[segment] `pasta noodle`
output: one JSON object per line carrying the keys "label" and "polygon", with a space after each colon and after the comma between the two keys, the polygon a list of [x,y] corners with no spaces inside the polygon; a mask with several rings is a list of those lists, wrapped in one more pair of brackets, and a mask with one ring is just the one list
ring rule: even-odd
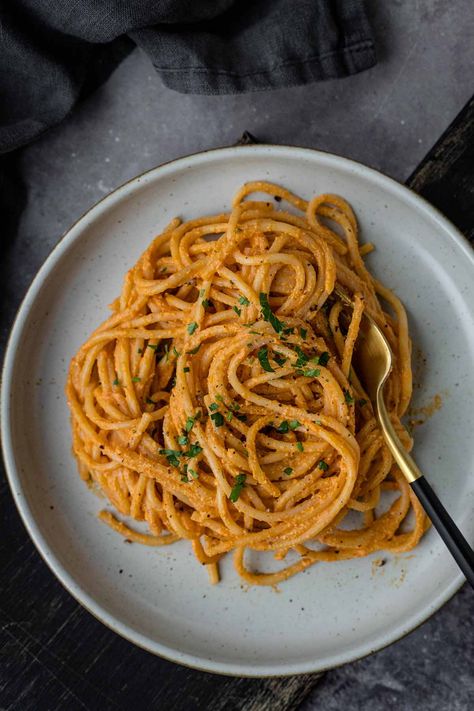
{"label": "pasta noodle", "polygon": [[[339,196],[324,194],[307,201],[271,183],[251,182],[236,192],[231,212],[182,222],[176,218],[152,243],[125,277],[121,295],[111,304],[112,314],[90,337],[71,361],[66,393],[72,417],[73,447],[81,476],[104,494],[119,515],[146,522],[149,533],[139,533],[108,510],[99,514],[102,520],[130,540],[155,547],[188,538],[198,561],[206,566],[212,583],[219,581],[218,560],[233,550],[236,572],[249,583],[274,585],[320,561],[334,561],[363,556],[381,550],[396,552],[412,550],[428,526],[426,515],[389,454],[369,401],[350,363],[364,311],[383,328],[394,354],[394,367],[385,389],[387,408],[406,449],[413,443],[400,421],[410,401],[412,385],[407,317],[400,300],[369,273],[362,258],[373,246],[359,247],[356,219],[349,204]],[[278,571],[264,572],[246,564],[246,551],[267,552],[280,562]],[[349,312],[333,295],[336,282],[352,296],[355,307]]]}

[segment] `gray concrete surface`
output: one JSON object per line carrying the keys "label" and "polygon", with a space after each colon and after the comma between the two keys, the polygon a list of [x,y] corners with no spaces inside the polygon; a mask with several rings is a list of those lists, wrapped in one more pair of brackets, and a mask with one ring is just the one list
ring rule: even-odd
{"label": "gray concrete surface", "polygon": [[[379,61],[375,68],[351,78],[278,91],[240,96],[205,97],[180,95],[164,88],[145,55],[135,50],[104,85],[79,106],[67,120],[22,152],[22,172],[28,188],[28,201],[17,238],[8,258],[10,278],[4,286],[4,326],[8,327],[21,296],[48,253],[69,225],[99,198],[134,175],[160,163],[185,154],[234,142],[245,128],[263,140],[320,148],[360,160],[401,180],[405,179],[473,93],[474,15],[472,0],[369,0],[368,5],[375,30]],[[400,642],[374,656],[328,673],[304,707],[305,711],[343,709],[347,711],[385,709],[463,711],[473,707],[474,689],[473,591],[464,589],[434,618]]]}

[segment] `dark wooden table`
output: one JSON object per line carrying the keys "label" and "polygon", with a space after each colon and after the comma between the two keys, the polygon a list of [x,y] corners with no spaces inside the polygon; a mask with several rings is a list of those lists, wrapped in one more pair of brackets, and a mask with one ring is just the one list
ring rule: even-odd
{"label": "dark wooden table", "polygon": [[[102,710],[157,709],[161,711],[223,710],[272,711],[297,708],[323,676],[317,675],[256,680],[218,676],[199,672],[170,663],[133,646],[107,629],[80,606],[61,586],[39,556],[18,517],[3,471],[0,486],[2,525],[0,540],[1,579],[0,584],[0,711]],[[474,237],[474,101],[471,100],[406,183],[440,209],[472,241]],[[4,328],[10,326],[9,313],[2,315]],[[8,287],[2,283],[4,295]]]}

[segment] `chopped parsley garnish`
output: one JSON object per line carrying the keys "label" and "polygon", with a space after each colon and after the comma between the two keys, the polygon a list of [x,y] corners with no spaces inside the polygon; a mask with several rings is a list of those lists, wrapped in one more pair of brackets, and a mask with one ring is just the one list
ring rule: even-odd
{"label": "chopped parsley garnish", "polygon": [[183,370],[184,373],[186,373],[190,372],[190,368],[188,367],[184,367]]}
{"label": "chopped parsley garnish", "polygon": [[354,399],[350,393],[347,389],[343,389],[343,391],[346,403],[350,405],[354,403]]}
{"label": "chopped parsley garnish", "polygon": [[367,404],[367,400],[365,399],[359,399],[358,401],[358,405],[361,407],[365,406]]}
{"label": "chopped parsley garnish", "polygon": [[329,360],[330,356],[330,354],[326,351],[325,351],[318,357],[317,362],[319,364],[323,366],[326,366]]}
{"label": "chopped parsley garnish", "polygon": [[228,406],[230,410],[238,410],[240,409],[240,405],[239,404],[234,402],[230,402]]}
{"label": "chopped parsley garnish", "polygon": [[223,396],[219,394],[216,394],[215,399],[220,402],[223,402]]}
{"label": "chopped parsley garnish", "polygon": [[226,420],[230,422],[233,418],[233,414],[232,412],[228,412],[226,416]]}
{"label": "chopped parsley garnish", "polygon": [[188,354],[192,355],[197,354],[200,349],[202,344],[197,345],[195,348],[191,350],[186,352]]}
{"label": "chopped parsley garnish", "polygon": [[187,435],[183,434],[184,435],[180,435],[177,439],[178,444],[182,446],[184,446],[188,444],[188,439]]}
{"label": "chopped parsley garnish", "polygon": [[138,348],[137,351],[140,355],[141,354],[143,353],[143,349],[142,348]]}
{"label": "chopped parsley garnish", "polygon": [[181,482],[185,483],[189,483],[188,475],[184,474],[181,476]]}
{"label": "chopped parsley garnish", "polygon": [[209,299],[204,299],[202,300],[202,304],[204,308],[205,309],[206,309],[210,307],[211,303]]}
{"label": "chopped parsley garnish", "polygon": [[234,312],[240,317],[241,315],[241,309],[240,309],[235,305],[232,307]]}
{"label": "chopped parsley garnish", "polygon": [[219,406],[217,403],[211,403],[209,406],[209,410],[214,411],[218,410]]}
{"label": "chopped parsley garnish", "polygon": [[301,426],[301,423],[297,420],[291,420],[289,423],[289,428],[290,430],[294,430]]}
{"label": "chopped parsley garnish", "polygon": [[258,359],[263,370],[270,372],[275,372],[269,362],[269,357],[268,350],[265,346],[259,349],[257,355]]}
{"label": "chopped parsley garnish", "polygon": [[240,296],[238,300],[241,305],[246,306],[250,305],[250,301],[244,296]]}
{"label": "chopped parsley garnish", "polygon": [[302,350],[299,346],[295,346],[296,353],[299,355],[295,364],[295,367],[301,367],[305,365],[308,362],[309,358]]}
{"label": "chopped parsley garnish", "polygon": [[198,479],[199,477],[199,475],[197,471],[191,468],[190,467],[187,471],[190,476],[194,479]]}
{"label": "chopped parsley garnish", "polygon": [[205,289],[200,289],[199,294],[199,296],[202,298],[203,297],[205,293]]}
{"label": "chopped parsley garnish", "polygon": [[246,474],[240,472],[235,479],[234,485],[229,496],[230,501],[234,503],[237,501],[240,496],[242,490],[245,485],[246,478]]}
{"label": "chopped parsley garnish", "polygon": [[317,377],[320,375],[320,371],[321,372],[319,368],[310,368],[312,369],[307,369],[303,371],[304,376],[309,377]]}
{"label": "chopped parsley garnish", "polygon": [[219,412],[216,412],[210,415],[210,416],[213,421],[216,428],[221,427],[224,423],[224,419],[223,415]]}
{"label": "chopped parsley garnish", "polygon": [[179,467],[179,459],[183,454],[180,450],[164,449],[160,449],[158,454],[165,456],[171,466]]}
{"label": "chopped parsley garnish", "polygon": [[283,470],[283,473],[288,476],[292,474],[293,470],[291,467],[288,467]]}
{"label": "chopped parsley garnish", "polygon": [[189,416],[186,421],[185,428],[186,432],[189,433],[194,425],[196,419],[199,419],[198,415],[201,413],[199,413],[193,417]]}
{"label": "chopped parsley garnish", "polygon": [[278,319],[276,315],[272,311],[268,301],[268,296],[264,293],[259,293],[259,300],[262,310],[262,316],[264,320],[269,322],[275,331],[275,332],[279,334],[283,331],[284,327],[284,323]]}
{"label": "chopped parsley garnish", "polygon": [[199,444],[195,443],[190,446],[190,448],[185,453],[184,451],[184,456],[191,458],[195,457],[200,453],[202,452],[202,448]]}
{"label": "chopped parsley garnish", "polygon": [[277,428],[276,428],[279,433],[286,433],[289,431],[290,427],[289,421],[285,420],[284,421],[283,420]]}
{"label": "chopped parsley garnish", "polygon": [[173,353],[176,357],[177,359],[180,356],[180,352],[176,349],[177,348],[173,346],[172,353],[173,351]]}
{"label": "chopped parsley garnish", "polygon": [[188,333],[191,335],[193,334],[198,327],[198,324],[195,322],[191,322],[193,323],[188,324],[187,329]]}
{"label": "chopped parsley garnish", "polygon": [[139,377],[135,376],[137,377],[132,377],[132,382],[141,382],[141,377]]}
{"label": "chopped parsley garnish", "polygon": [[303,340],[306,340],[307,334],[307,329],[301,328],[300,329],[300,335]]}
{"label": "chopped parsley garnish", "polygon": [[113,381],[113,385],[116,386],[120,386],[120,382],[118,378],[117,378]]}
{"label": "chopped parsley garnish", "polygon": [[156,351],[159,347],[158,344],[147,344],[147,347],[151,349]]}
{"label": "chopped parsley garnish", "polygon": [[273,357],[276,363],[281,367],[283,366],[287,359],[286,357],[281,354],[275,352]]}
{"label": "chopped parsley garnish", "polygon": [[329,469],[329,465],[323,460],[321,460],[318,464],[318,468],[323,471],[327,471]]}
{"label": "chopped parsley garnish", "polygon": [[293,334],[295,329],[293,328],[295,327],[286,327],[283,329],[283,333],[289,335]]}
{"label": "chopped parsley garnish", "polygon": [[247,415],[241,413],[235,412],[234,411],[234,415],[239,421],[244,422],[248,421],[247,420]]}
{"label": "chopped parsley garnish", "polygon": [[302,452],[304,451],[304,447],[302,443],[303,442],[297,442],[296,447],[300,452]]}

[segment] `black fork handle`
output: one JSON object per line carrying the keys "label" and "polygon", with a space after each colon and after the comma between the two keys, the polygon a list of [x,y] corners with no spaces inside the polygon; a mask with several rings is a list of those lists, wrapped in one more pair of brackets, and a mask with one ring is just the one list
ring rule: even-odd
{"label": "black fork handle", "polygon": [[474,589],[474,552],[469,544],[442,504],[434,490],[423,475],[411,483],[412,488],[430,519],[449,550],[458,564],[461,570],[470,584]]}

